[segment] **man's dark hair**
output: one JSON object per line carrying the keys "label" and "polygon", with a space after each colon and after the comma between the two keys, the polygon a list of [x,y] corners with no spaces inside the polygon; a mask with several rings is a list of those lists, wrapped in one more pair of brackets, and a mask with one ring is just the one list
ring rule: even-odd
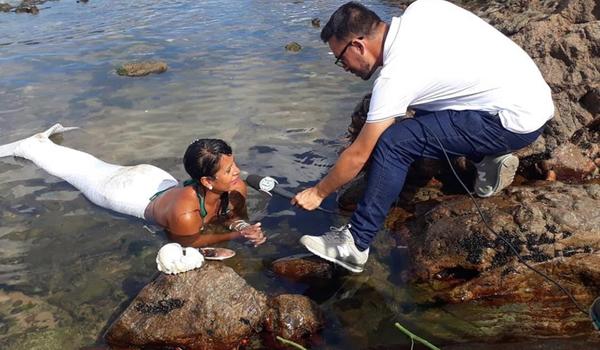
{"label": "man's dark hair", "polygon": [[183,157],[183,161],[185,169],[192,179],[197,180],[204,176],[213,177],[218,172],[220,159],[222,154],[229,155],[233,154],[230,146],[222,140],[218,139],[199,139],[193,142],[188,147]]}
{"label": "man's dark hair", "polygon": [[343,40],[347,38],[352,34],[356,36],[368,36],[379,23],[382,22],[378,15],[361,4],[356,2],[348,2],[340,7],[334,12],[325,26],[322,30],[320,37],[326,44],[334,35],[337,40]]}

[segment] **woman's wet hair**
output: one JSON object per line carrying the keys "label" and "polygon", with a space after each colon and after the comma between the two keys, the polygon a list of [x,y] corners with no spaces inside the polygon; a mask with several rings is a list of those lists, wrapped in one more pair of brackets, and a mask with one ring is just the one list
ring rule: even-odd
{"label": "woman's wet hair", "polygon": [[206,176],[214,178],[219,169],[219,162],[222,155],[232,155],[232,149],[227,143],[219,139],[197,139],[189,145],[183,157],[183,161],[185,169],[192,179],[198,180],[202,177]]}
{"label": "woman's wet hair", "polygon": [[334,35],[337,40],[344,40],[349,38],[352,34],[355,36],[369,36],[371,33],[382,21],[378,15],[361,4],[356,2],[348,2],[337,9],[332,15],[327,23],[322,30],[320,37],[326,44]]}

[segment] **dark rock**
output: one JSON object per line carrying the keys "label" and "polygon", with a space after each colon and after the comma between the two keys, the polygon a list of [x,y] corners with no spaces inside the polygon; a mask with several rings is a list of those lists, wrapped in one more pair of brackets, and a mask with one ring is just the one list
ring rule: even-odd
{"label": "dark rock", "polygon": [[229,267],[219,263],[207,263],[200,269],[177,275],[169,275],[161,274],[143,289],[119,318],[110,327],[106,334],[105,340],[113,346],[132,347],[158,346],[167,347],[180,347],[192,349],[218,349],[235,348],[245,339],[260,330],[264,313],[267,309],[267,297],[251,287]]}
{"label": "dark rock", "polygon": [[362,171],[353,179],[348,183],[344,185],[337,191],[336,196],[336,201],[340,209],[348,211],[355,211],[357,204],[362,197],[366,189],[367,181],[366,171]]}
{"label": "dark rock", "polygon": [[311,23],[313,27],[318,27],[316,28],[320,27],[320,19],[318,18],[312,18],[311,21]]}
{"label": "dark rock", "polygon": [[580,101],[587,110],[594,115],[600,115],[600,88],[597,87],[590,90],[582,97]]}
{"label": "dark rock", "polygon": [[315,279],[330,279],[333,274],[333,268],[330,263],[311,254],[304,254],[299,256],[294,256],[282,258],[277,260],[272,263],[272,269],[275,274],[297,281],[303,281]]}
{"label": "dark rock", "polygon": [[364,125],[368,112],[370,103],[371,93],[367,93],[363,98],[355,107],[351,115],[351,122],[348,128],[348,135],[349,143],[354,142],[360,131]]}
{"label": "dark rock", "polygon": [[535,188],[514,187],[507,190],[504,196],[479,201],[487,220],[499,236],[492,234],[482,222],[470,199],[463,197],[447,200],[431,209],[408,225],[412,233],[409,243],[412,263],[412,279],[417,283],[428,285],[432,288],[430,294],[422,297],[453,303],[459,303],[475,300],[479,302],[501,304],[534,300],[538,303],[544,303],[544,308],[532,312],[543,312],[551,309],[569,307],[569,312],[574,311],[569,305],[568,298],[540,276],[520,263],[505,242],[510,242],[524,260],[550,275],[574,293],[582,304],[591,301],[600,291],[600,217],[597,212],[600,205],[600,185],[574,186],[555,183],[551,186]]}
{"label": "dark rock", "polygon": [[295,42],[291,42],[284,46],[287,51],[295,52],[299,52],[302,48],[302,47],[299,43]]}
{"label": "dark rock", "polygon": [[0,6],[0,12],[10,12],[12,10],[12,6],[9,4],[5,3],[1,3]]}
{"label": "dark rock", "polygon": [[145,61],[143,62],[135,62],[127,63],[118,68],[117,69],[117,74],[123,76],[135,77],[144,76],[153,73],[159,74],[165,72],[168,68],[167,64],[163,61]]}
{"label": "dark rock", "polygon": [[109,328],[105,336],[107,343],[116,348],[173,348],[196,349],[233,349],[245,346],[250,338],[257,338],[259,334],[263,334],[266,341],[273,341],[278,336],[306,344],[323,325],[323,319],[317,305],[306,297],[298,295],[283,295],[268,300],[266,296],[250,286],[230,268],[221,263],[209,262],[201,268],[176,275],[159,274],[157,278],[144,287],[123,313]]}
{"label": "dark rock", "polygon": [[[269,335],[266,342],[270,344],[277,344],[276,335],[303,345],[309,344],[312,337],[323,327],[323,317],[322,313],[316,304],[308,298],[300,295],[295,295],[283,294],[269,300],[270,308],[265,317],[265,329]],[[289,348],[285,346],[282,348]]]}
{"label": "dark rock", "polygon": [[34,5],[25,5],[23,2],[22,4],[15,8],[15,12],[18,13],[27,13],[35,15],[39,13],[39,9]]}

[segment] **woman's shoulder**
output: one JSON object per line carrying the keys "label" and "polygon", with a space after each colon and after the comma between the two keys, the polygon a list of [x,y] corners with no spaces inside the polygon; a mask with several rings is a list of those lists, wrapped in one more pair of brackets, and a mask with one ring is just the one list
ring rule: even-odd
{"label": "woman's shoulder", "polygon": [[177,188],[179,189],[173,195],[169,213],[170,220],[169,231],[174,234],[183,235],[189,235],[198,233],[203,224],[200,214],[200,207],[198,198],[195,190],[190,187]]}
{"label": "woman's shoulder", "polygon": [[199,210],[199,199],[195,190],[191,187],[182,187],[173,190],[175,190],[170,199],[171,209],[173,215],[181,214],[189,212],[196,210]]}
{"label": "woman's shoulder", "polygon": [[195,191],[189,187],[177,187],[170,189],[162,195],[154,200],[154,211],[161,214],[160,216],[168,218],[171,221],[184,213],[193,211],[199,209],[199,202]]}

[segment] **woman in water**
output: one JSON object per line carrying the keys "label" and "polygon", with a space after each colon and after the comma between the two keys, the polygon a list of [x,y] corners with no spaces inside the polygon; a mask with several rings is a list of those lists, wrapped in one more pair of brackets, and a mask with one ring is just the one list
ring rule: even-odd
{"label": "woman in water", "polygon": [[[83,193],[93,203],[116,212],[141,218],[163,227],[170,239],[184,246],[200,247],[238,238],[246,239],[256,246],[264,243],[266,239],[258,223],[251,225],[243,220],[246,216],[245,202],[248,188],[240,178],[240,171],[235,162],[230,146],[218,139],[197,139],[187,148],[183,160],[185,169],[191,178],[181,186],[172,176],[160,168],[146,164],[131,166],[123,166],[106,163],[87,153],[55,144],[48,138],[52,135],[73,129],[56,124],[50,129],[23,140],[0,146],[0,157],[15,156],[31,160],[40,168],[68,182]],[[222,224],[229,228],[229,233],[204,233],[205,228],[208,223]]]}

